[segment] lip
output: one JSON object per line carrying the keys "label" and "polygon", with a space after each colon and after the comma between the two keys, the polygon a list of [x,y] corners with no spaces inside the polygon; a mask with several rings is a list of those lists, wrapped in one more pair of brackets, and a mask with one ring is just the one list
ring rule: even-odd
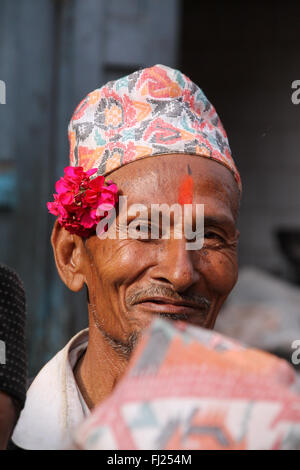
{"label": "lip", "polygon": [[135,305],[140,307],[144,310],[151,311],[154,313],[180,314],[189,315],[201,312],[202,314],[204,309],[200,306],[191,302],[177,301],[176,300],[162,297],[153,297],[139,300]]}

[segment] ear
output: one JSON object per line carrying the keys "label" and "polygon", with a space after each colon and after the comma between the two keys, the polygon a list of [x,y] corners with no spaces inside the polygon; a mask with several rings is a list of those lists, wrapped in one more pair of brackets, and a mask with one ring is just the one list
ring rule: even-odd
{"label": "ear", "polygon": [[56,221],[54,225],[51,237],[51,243],[53,248],[55,260],[58,272],[62,280],[70,290],[76,292],[82,289],[86,280],[84,272],[84,268],[86,259],[86,252],[83,240],[78,235],[72,234],[64,228]]}

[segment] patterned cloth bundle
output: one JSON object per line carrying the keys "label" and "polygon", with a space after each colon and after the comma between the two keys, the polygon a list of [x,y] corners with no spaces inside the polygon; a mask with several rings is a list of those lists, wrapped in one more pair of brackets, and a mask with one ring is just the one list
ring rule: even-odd
{"label": "patterned cloth bundle", "polygon": [[95,409],[74,436],[75,448],[82,449],[140,450],[145,449],[210,449],[228,450],[257,449],[300,449],[300,390],[294,370],[286,361],[263,351],[250,348],[214,332],[179,322],[172,322],[158,318],[152,324],[139,343],[132,357],[127,374],[120,381],[109,398]]}

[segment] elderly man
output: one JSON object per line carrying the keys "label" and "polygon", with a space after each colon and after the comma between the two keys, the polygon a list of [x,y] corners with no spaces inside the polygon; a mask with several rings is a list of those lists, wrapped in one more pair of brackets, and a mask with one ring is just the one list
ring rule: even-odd
{"label": "elderly man", "polygon": [[[69,128],[71,167],[65,168],[65,177],[57,183],[55,199],[47,208],[58,217],[52,233],[52,242],[57,269],[64,283],[75,292],[86,286],[88,295],[89,329],[78,333],[40,372],[29,389],[25,407],[13,437],[14,444],[27,449],[58,449],[67,446],[74,429],[96,404],[108,397],[125,371],[132,349],[142,332],[156,315],[179,319],[207,328],[213,328],[219,309],[237,281],[237,245],[238,233],[236,226],[241,190],[240,177],[232,159],[226,134],[215,110],[199,88],[183,74],[166,66],[156,65],[105,85],[91,93],[80,104],[73,115]],[[192,208],[190,232],[197,226],[197,205],[204,205],[204,224],[203,243],[199,249],[187,249],[185,236],[179,237],[174,213],[170,220],[170,236],[163,236],[159,217],[158,236],[152,237],[152,206],[157,204]],[[138,220],[130,210],[135,203],[147,209]],[[96,230],[104,215],[109,221],[104,230]],[[127,196],[125,208],[116,202],[118,197]],[[131,236],[129,226],[135,222],[135,235]],[[114,226],[116,237],[109,237]],[[116,211],[114,217],[109,216],[112,209]]]}

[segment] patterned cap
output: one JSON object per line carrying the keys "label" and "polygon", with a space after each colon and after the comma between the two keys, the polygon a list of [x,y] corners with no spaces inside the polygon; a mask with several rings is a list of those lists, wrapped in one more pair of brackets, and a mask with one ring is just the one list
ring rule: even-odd
{"label": "patterned cap", "polygon": [[11,269],[4,265],[0,264],[0,367],[0,391],[5,392],[17,401],[20,410],[24,407],[26,392],[27,368],[27,362],[25,346],[25,323],[26,319],[25,298],[23,284],[15,272]]}
{"label": "patterned cap", "polygon": [[226,133],[215,109],[198,86],[179,71],[163,65],[155,65],[114,81],[109,82],[101,88],[92,92],[79,104],[74,113],[69,126],[70,162],[71,166],[82,166],[85,171],[91,168],[98,168],[98,175],[106,175],[122,166],[141,158],[158,155],[175,153],[180,154],[198,155],[212,159],[226,166],[232,172],[241,193],[241,179],[233,160]]}

